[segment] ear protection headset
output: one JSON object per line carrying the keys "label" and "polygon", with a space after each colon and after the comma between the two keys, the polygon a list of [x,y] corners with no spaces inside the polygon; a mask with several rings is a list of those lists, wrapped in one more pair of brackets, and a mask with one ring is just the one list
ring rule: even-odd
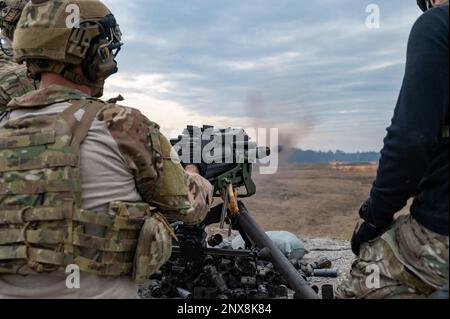
{"label": "ear protection headset", "polygon": [[8,38],[1,35],[0,36],[0,49],[5,55],[9,57],[13,57],[13,52],[12,43]]}
{"label": "ear protection headset", "polygon": [[113,15],[109,14],[100,20],[85,20],[80,23],[80,28],[83,30],[86,26],[86,30],[93,30],[97,29],[90,41],[90,46],[87,48],[85,56],[82,63],[82,69],[85,76],[91,81],[95,83],[104,81],[110,76],[118,71],[117,64],[115,59],[120,51],[122,46],[120,30]]}

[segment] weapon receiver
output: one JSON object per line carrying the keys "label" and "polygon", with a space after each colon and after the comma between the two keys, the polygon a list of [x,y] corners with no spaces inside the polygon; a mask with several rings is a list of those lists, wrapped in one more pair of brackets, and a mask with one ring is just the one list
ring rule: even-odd
{"label": "weapon receiver", "polygon": [[[215,256],[231,256],[238,259],[245,257],[260,259],[269,259],[291,289],[295,291],[295,297],[305,299],[317,299],[318,296],[283,253],[278,249],[259,225],[254,220],[240,199],[254,195],[256,191],[256,186],[252,179],[252,167],[257,161],[270,155],[270,149],[258,147],[242,129],[215,129],[210,126],[198,127],[188,126],[178,138],[170,140],[172,145],[180,158],[183,165],[196,164],[202,176],[209,180],[214,187],[214,196],[223,198],[223,204],[213,208],[201,225],[187,226],[177,223],[175,227],[179,242],[173,249],[173,257],[187,260],[189,264],[201,265],[201,273],[196,281],[203,283],[203,279],[207,277],[212,278],[212,282],[219,282],[221,296],[228,294],[233,297],[213,265]],[[208,248],[205,228],[209,225],[219,223],[222,229],[227,222],[231,230],[239,231],[246,244],[246,250],[238,251],[228,249]],[[253,267],[247,265],[244,272],[249,274],[242,274],[241,282],[248,286],[252,283],[251,276]],[[228,269],[226,278],[230,277],[230,273],[238,271],[233,267],[227,266],[230,260],[222,260],[223,267]],[[219,236],[215,236],[208,241],[215,244],[220,240]],[[245,188],[245,194],[238,191]]]}

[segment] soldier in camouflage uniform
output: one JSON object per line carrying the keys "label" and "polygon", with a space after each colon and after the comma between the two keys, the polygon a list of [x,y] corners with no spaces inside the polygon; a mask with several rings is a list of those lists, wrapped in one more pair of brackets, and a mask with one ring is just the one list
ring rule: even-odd
{"label": "soldier in camouflage uniform", "polygon": [[[27,75],[27,71],[25,66],[21,66],[14,62],[11,55],[12,52],[8,52],[7,49],[2,46],[3,50],[0,50],[0,118],[2,117],[2,113],[6,110],[6,106],[13,97],[17,97],[35,89],[34,83]],[[2,41],[4,44],[11,42],[13,39],[14,30],[19,19],[23,8],[29,0],[0,0],[0,25]]]}
{"label": "soldier in camouflage uniform", "polygon": [[[169,259],[174,233],[167,220],[177,220],[196,225],[206,217],[212,200],[212,186],[196,172],[196,166],[184,168],[171,160],[171,147],[167,139],[160,133],[159,126],[142,115],[138,110],[99,100],[105,80],[117,71],[116,56],[122,45],[120,29],[113,15],[103,3],[97,0],[76,0],[36,1],[32,0],[25,8],[16,30],[14,42],[14,53],[19,63],[25,62],[29,73],[40,82],[40,89],[12,100],[8,105],[9,117],[0,122],[0,298],[137,298],[137,284],[142,284]],[[69,265],[81,270],[80,287],[67,285],[65,271]],[[67,7],[74,4],[80,9],[80,28],[68,27],[66,21],[71,11]]]}
{"label": "soldier in camouflage uniform", "polygon": [[[359,257],[354,261],[350,273],[344,277],[337,289],[337,297],[345,298],[441,298],[435,292],[447,285],[447,299],[448,297],[449,263],[449,123],[449,70],[448,66],[449,50],[449,12],[448,1],[438,0],[418,0],[419,5],[425,12],[416,23],[410,36],[404,83],[391,126],[386,137],[376,181],[373,186],[370,197],[360,209],[360,215],[363,220],[357,227],[352,239],[352,250]],[[394,215],[405,207],[411,196],[414,200],[410,215],[402,216],[393,222]]]}

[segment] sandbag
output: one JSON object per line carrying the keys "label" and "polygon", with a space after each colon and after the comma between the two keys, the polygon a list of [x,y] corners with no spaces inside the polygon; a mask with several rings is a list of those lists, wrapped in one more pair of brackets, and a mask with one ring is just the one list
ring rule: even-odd
{"label": "sandbag", "polygon": [[[305,248],[304,243],[295,235],[289,232],[285,231],[270,231],[266,233],[269,237],[288,259],[302,259],[308,252]],[[232,241],[231,246],[234,249],[245,249],[245,243],[241,236],[238,236]]]}

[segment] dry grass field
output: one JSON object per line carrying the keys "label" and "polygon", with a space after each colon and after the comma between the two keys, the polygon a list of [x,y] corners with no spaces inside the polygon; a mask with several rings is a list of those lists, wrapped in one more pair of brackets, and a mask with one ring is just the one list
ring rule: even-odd
{"label": "dry grass field", "polygon": [[332,163],[330,164],[304,165],[288,165],[280,168],[276,175],[263,176],[255,173],[254,178],[258,189],[256,196],[244,200],[251,213],[265,230],[285,230],[293,232],[301,238],[330,238],[346,240],[350,239],[355,225],[358,220],[358,210],[362,202],[367,198],[376,173],[376,164],[348,164]]}

